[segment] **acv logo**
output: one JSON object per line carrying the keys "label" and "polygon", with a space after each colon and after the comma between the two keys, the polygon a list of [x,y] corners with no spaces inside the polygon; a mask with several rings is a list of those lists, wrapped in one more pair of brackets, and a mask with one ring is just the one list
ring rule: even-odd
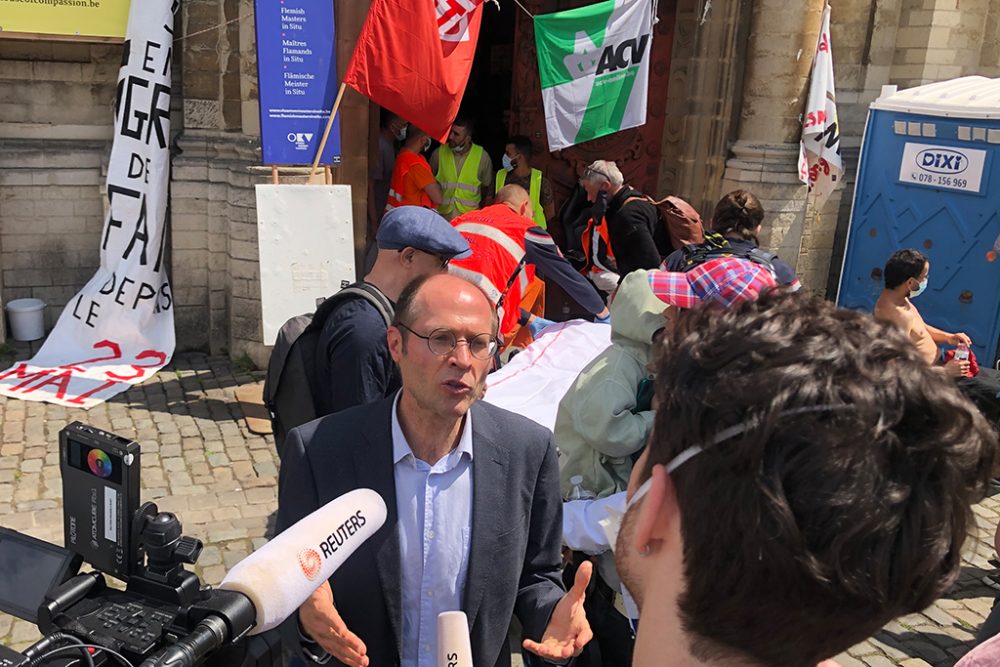
{"label": "acv logo", "polygon": [[968,159],[963,153],[952,150],[936,148],[937,149],[926,149],[918,153],[916,157],[917,164],[924,170],[941,174],[957,174],[963,172],[968,166]]}
{"label": "acv logo", "polygon": [[308,580],[312,581],[316,579],[320,572],[322,565],[322,560],[320,554],[313,549],[307,548],[299,552],[298,556],[298,560],[304,574]]}
{"label": "acv logo", "polygon": [[309,144],[314,136],[313,133],[288,133],[287,140],[295,145],[296,150],[304,150],[308,149]]}

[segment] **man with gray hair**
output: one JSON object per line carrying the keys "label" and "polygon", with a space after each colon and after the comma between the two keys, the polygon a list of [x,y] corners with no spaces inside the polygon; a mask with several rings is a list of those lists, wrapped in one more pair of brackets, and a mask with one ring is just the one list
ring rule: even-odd
{"label": "man with gray hair", "polygon": [[588,263],[592,261],[602,240],[610,246],[608,254],[612,256],[619,280],[632,271],[640,269],[656,269],[669,251],[669,241],[659,219],[657,209],[644,194],[624,183],[624,176],[613,161],[597,160],[585,168],[580,184],[586,191],[588,201],[593,203],[591,220],[586,233],[590,238],[591,243],[584,242],[584,247],[589,248]]}

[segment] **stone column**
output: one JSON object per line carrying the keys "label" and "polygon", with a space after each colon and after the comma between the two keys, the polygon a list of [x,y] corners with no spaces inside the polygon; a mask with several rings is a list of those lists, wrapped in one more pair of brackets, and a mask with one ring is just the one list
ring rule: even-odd
{"label": "stone column", "polygon": [[725,169],[728,148],[735,135],[740,85],[743,75],[751,0],[736,0],[707,6],[699,0],[679,0],[678,4],[661,155],[660,181],[656,192],[676,194],[686,199],[705,216],[710,214],[719,196],[718,187]]}
{"label": "stone column", "polygon": [[824,0],[807,0],[791,11],[787,3],[780,0],[761,0],[754,4],[748,48],[738,138],[732,148],[723,179],[722,193],[740,188],[750,190],[761,200],[766,212],[761,242],[792,265],[797,264],[804,225],[806,190],[798,179],[797,162],[801,126],[799,120],[807,95],[809,74],[824,4]]}

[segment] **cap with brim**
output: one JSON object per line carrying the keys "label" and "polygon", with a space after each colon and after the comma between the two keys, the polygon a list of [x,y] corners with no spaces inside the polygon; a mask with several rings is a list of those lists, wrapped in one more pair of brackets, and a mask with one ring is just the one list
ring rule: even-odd
{"label": "cap with brim", "polygon": [[648,271],[648,278],[652,291],[661,301],[679,308],[690,309],[705,301],[713,302],[727,308],[737,302],[754,300],[767,288],[777,286],[775,278],[767,268],[745,259],[726,257],[708,261],[686,272]]}
{"label": "cap with brim", "polygon": [[420,206],[403,206],[391,209],[381,220],[376,237],[378,249],[399,250],[409,247],[447,259],[462,259],[471,255],[471,250],[468,242],[451,224],[435,211]]}

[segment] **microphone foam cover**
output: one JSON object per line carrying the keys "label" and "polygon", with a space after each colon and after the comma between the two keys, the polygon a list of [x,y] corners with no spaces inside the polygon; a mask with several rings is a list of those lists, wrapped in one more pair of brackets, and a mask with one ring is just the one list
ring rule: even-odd
{"label": "microphone foam cover", "polygon": [[249,556],[235,565],[227,574],[219,587],[244,593],[253,603],[256,610],[256,624],[249,634],[258,634],[274,628],[294,613],[317,588],[366,540],[382,527],[387,517],[387,508],[381,496],[371,489],[358,489],[338,497],[294,524]]}

